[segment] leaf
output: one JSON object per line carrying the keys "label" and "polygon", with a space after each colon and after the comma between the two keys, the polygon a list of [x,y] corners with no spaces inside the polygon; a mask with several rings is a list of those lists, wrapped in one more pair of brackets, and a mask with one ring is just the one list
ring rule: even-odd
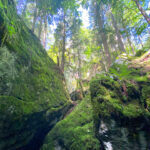
{"label": "leaf", "polygon": [[4,6],[0,0],[0,8],[3,9],[4,7]]}
{"label": "leaf", "polygon": [[16,34],[15,28],[14,27],[9,25],[7,28],[10,36],[13,36],[11,35]]}

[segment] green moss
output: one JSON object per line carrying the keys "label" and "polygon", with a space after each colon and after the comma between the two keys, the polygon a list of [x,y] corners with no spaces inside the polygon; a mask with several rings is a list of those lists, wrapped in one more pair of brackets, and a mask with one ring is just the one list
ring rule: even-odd
{"label": "green moss", "polygon": [[[3,135],[5,137],[0,137],[0,146],[5,145],[4,149],[10,149],[21,148],[30,142],[33,137],[41,130],[47,130],[48,126],[52,125],[54,120],[59,120],[61,116],[65,113],[66,109],[70,106],[69,97],[66,88],[65,89],[64,77],[62,73],[58,67],[49,57],[46,52],[43,48],[38,39],[26,26],[21,18],[18,16],[12,1],[4,0],[0,0],[4,7],[0,7],[0,29],[4,29],[0,33],[2,33],[0,36],[0,43],[3,47],[0,47],[0,56],[5,67],[0,65],[0,113],[1,111],[0,120],[0,135]],[[15,143],[11,142],[14,136],[16,139]],[[30,133],[28,134],[29,140],[27,137],[26,133]],[[8,142],[5,142],[7,138]],[[4,55],[7,53],[9,55]],[[21,133],[21,137],[19,136]]]}
{"label": "green moss", "polygon": [[81,101],[72,113],[68,115],[65,119],[59,122],[50,132],[46,138],[43,147],[40,149],[43,150],[55,149],[56,145],[56,143],[60,145],[61,147],[65,149],[76,150],[90,150],[88,149],[98,150],[100,145],[98,140],[97,140],[95,136],[94,131],[93,119],[91,102],[89,97],[87,97],[82,101]]}
{"label": "green moss", "polygon": [[136,118],[142,116],[144,116],[145,113],[144,108],[143,110],[140,106],[133,104],[128,104],[128,105],[123,107],[123,111],[122,112],[125,117],[132,118]]}
{"label": "green moss", "polygon": [[150,112],[150,90],[149,83],[148,85],[144,85],[142,89],[142,99],[145,104],[145,106]]}
{"label": "green moss", "polygon": [[13,119],[15,120],[15,119],[19,118],[23,115],[27,115],[34,112],[39,111],[40,111],[40,110],[39,106],[32,102],[30,102],[28,103],[23,101],[11,96],[0,96],[0,112],[5,114],[6,116],[7,117],[8,117],[7,115],[10,115],[14,117]]}
{"label": "green moss", "polygon": [[[125,89],[123,89],[124,95],[125,96],[126,96],[125,100],[126,98],[126,101],[131,101],[137,99],[139,100],[140,96],[140,92],[139,85],[133,80],[122,80],[121,83],[122,81],[121,85],[122,83],[122,89],[124,85],[125,87]],[[127,91],[124,91],[125,90]]]}
{"label": "green moss", "polygon": [[[137,82],[133,80],[113,80],[113,76],[109,75],[110,76],[107,75],[105,79],[103,74],[98,76],[94,79],[91,82],[90,86],[91,94],[91,98],[94,112],[95,118],[96,119],[95,122],[99,122],[97,121],[102,117],[111,117],[111,115],[121,116],[125,118],[135,118],[144,116],[146,114],[146,110],[144,108],[143,103],[141,100],[141,94],[139,86]],[[98,91],[103,91],[100,89],[105,89],[105,93],[101,93]],[[143,91],[143,93],[150,93],[148,89],[146,90],[148,91]],[[124,89],[123,87],[124,85]]]}
{"label": "green moss", "polygon": [[[8,1],[2,1],[2,3],[5,7],[0,9],[1,15],[3,19],[3,23],[6,28],[6,31],[8,35],[3,44],[4,44],[6,49],[12,56],[12,51],[16,59],[13,59],[13,66],[15,66],[16,74],[12,82],[12,87],[9,93],[9,95],[16,97],[24,101],[32,102],[35,101],[46,109],[45,107],[58,106],[66,103],[69,97],[64,87],[64,78],[61,72],[57,66],[48,56],[45,51],[42,47],[39,40],[35,37],[25,25],[21,19],[17,17],[16,11],[13,7],[13,5],[7,6]],[[10,36],[10,30],[8,30],[9,26],[13,21],[13,26],[12,26],[14,32]],[[9,10],[6,15],[5,13],[7,11],[3,11],[4,8]],[[6,67],[4,71],[8,71],[10,69]],[[3,79],[2,84],[4,81],[8,81]],[[5,83],[6,85],[9,83]],[[4,94],[7,95],[7,93]]]}

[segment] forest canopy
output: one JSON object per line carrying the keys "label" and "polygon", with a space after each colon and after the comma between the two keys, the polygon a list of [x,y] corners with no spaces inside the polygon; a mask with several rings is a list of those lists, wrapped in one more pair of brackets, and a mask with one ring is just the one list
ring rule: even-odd
{"label": "forest canopy", "polygon": [[34,32],[41,42],[43,46],[47,51],[49,55],[57,64],[60,67],[66,78],[71,91],[77,87],[85,83],[79,83],[89,80],[99,72],[107,72],[112,64],[123,57],[128,57],[132,55],[135,55],[138,50],[140,54],[140,52],[149,50],[150,46],[150,34],[149,36],[150,28],[150,2],[147,0],[81,0],[16,0],[15,2],[18,13],[23,19],[27,26]]}

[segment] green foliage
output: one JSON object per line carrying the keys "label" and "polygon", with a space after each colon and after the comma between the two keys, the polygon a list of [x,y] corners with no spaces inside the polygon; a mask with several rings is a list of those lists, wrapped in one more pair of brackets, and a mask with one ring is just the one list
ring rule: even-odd
{"label": "green foliage", "polygon": [[133,71],[128,69],[128,65],[124,63],[125,64],[114,64],[110,69],[110,73],[114,74],[115,75],[120,79],[124,79],[123,78],[128,76],[128,75]]}
{"label": "green foliage", "polygon": [[137,57],[139,57],[143,55],[146,51],[142,49],[143,50],[138,50],[135,55]]}
{"label": "green foliage", "polygon": [[148,50],[150,49],[150,35],[146,40],[145,45],[144,43],[144,47],[147,51]]}
{"label": "green foliage", "polygon": [[4,6],[2,2],[0,0],[0,8],[4,9],[3,8]]}
{"label": "green foliage", "polygon": [[15,34],[16,34],[15,28],[14,27],[9,25],[7,28],[9,36],[10,35],[11,36]]}

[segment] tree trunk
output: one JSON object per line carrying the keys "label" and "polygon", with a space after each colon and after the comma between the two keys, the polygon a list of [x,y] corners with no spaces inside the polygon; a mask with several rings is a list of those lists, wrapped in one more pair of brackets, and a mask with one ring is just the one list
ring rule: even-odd
{"label": "tree trunk", "polygon": [[102,40],[103,45],[104,47],[105,55],[107,59],[107,68],[108,66],[108,69],[111,64],[111,56],[109,51],[109,47],[108,46],[106,32],[105,34],[104,22],[103,17],[104,19],[103,12],[97,4],[96,6],[96,13],[98,21],[99,30]]}
{"label": "tree trunk", "polygon": [[103,56],[104,56],[100,62],[102,65],[105,72],[108,72],[108,68],[109,69],[107,65],[107,59],[105,55],[104,45],[101,50],[102,50]]}
{"label": "tree trunk", "polygon": [[62,50],[62,54],[61,67],[63,73],[64,71],[65,57],[66,45],[66,24],[65,17],[65,13],[64,11],[63,20],[63,43]]}
{"label": "tree trunk", "polygon": [[129,45],[132,50],[132,53],[135,54],[135,51],[133,46],[131,42],[130,36],[130,32],[128,32],[124,23],[124,19],[122,22],[123,28],[126,34],[127,40]]}
{"label": "tree trunk", "polygon": [[39,28],[38,35],[39,41],[41,38],[42,26],[43,17],[40,18],[40,23]]}
{"label": "tree trunk", "polygon": [[81,91],[83,98],[85,96],[84,93],[82,79],[81,66],[81,58],[80,49],[78,49],[78,74],[79,80],[78,81]]}
{"label": "tree trunk", "polygon": [[138,0],[133,0],[136,4],[141,13],[144,17],[148,24],[150,25],[150,18],[146,12],[145,11],[140,4]]}
{"label": "tree trunk", "polygon": [[47,35],[47,14],[44,19],[44,34],[43,45],[45,49],[46,47]]}
{"label": "tree trunk", "polygon": [[70,48],[68,51],[69,63],[70,66],[71,62],[71,55],[70,57],[71,53],[70,55]]}
{"label": "tree trunk", "polygon": [[37,18],[37,0],[36,2],[35,0],[36,4],[34,12],[33,22],[32,26],[32,30],[34,33],[35,27],[35,26]]}
{"label": "tree trunk", "polygon": [[112,13],[113,12],[109,12],[111,13],[112,22],[117,36],[118,41],[117,39],[119,48],[122,52],[126,52],[124,46],[120,32],[117,26],[116,20],[115,19]]}
{"label": "tree trunk", "polygon": [[60,66],[59,61],[59,56],[57,56],[57,62],[58,68]]}
{"label": "tree trunk", "polygon": [[131,42],[130,37],[128,34],[129,33],[125,33],[127,34],[127,40],[129,44],[130,48],[131,47],[133,55],[134,53],[135,55],[135,51],[133,47]]}
{"label": "tree trunk", "polygon": [[26,0],[22,13],[22,16],[25,17],[26,13],[27,6],[28,2],[28,0]]}
{"label": "tree trunk", "polygon": [[138,35],[138,38],[140,43],[142,47],[143,48],[144,48],[140,35]]}

